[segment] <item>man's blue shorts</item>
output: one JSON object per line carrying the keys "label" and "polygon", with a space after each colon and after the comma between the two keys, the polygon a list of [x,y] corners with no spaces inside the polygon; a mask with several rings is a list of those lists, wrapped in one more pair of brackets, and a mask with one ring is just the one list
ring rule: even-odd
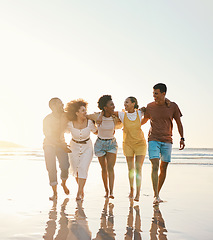
{"label": "man's blue shorts", "polygon": [[172,143],[168,143],[156,141],[149,141],[148,143],[148,147],[149,159],[156,159],[156,158],[160,159],[165,162],[171,162],[171,161]]}

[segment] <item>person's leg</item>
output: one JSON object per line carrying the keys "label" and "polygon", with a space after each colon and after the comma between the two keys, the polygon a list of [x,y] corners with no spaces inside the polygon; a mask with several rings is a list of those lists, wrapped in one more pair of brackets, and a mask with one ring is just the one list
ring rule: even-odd
{"label": "person's leg", "polygon": [[52,187],[53,192],[53,196],[48,199],[53,200],[57,198],[57,176],[56,161],[56,157],[55,148],[51,146],[45,146],[44,149],[44,153],[46,168],[48,172],[50,186]]}
{"label": "person's leg", "polygon": [[65,193],[66,194],[68,195],[70,193],[69,190],[66,185],[66,182],[68,178],[68,170],[70,165],[69,162],[68,155],[63,149],[59,148],[57,148],[57,157],[59,162],[59,166],[61,170],[61,179],[62,181],[61,186],[62,186]]}
{"label": "person's leg", "polygon": [[167,168],[169,163],[167,162],[165,162],[161,161],[160,166],[160,173],[158,179],[158,196],[159,194],[159,193],[162,187],[166,177]]}
{"label": "person's leg", "polygon": [[84,188],[86,181],[86,179],[80,178],[78,178],[78,192],[77,193],[76,200],[82,200],[82,199],[84,196]]}
{"label": "person's leg", "polygon": [[127,163],[128,167],[128,173],[130,188],[130,192],[129,197],[132,198],[133,198],[134,188],[133,186],[134,182],[134,157],[130,156],[126,156]]}
{"label": "person's leg", "polygon": [[108,152],[107,151],[106,157],[107,163],[107,167],[109,182],[109,186],[110,194],[109,198],[113,198],[114,199],[113,193],[114,181],[114,167],[116,159],[116,154]]}
{"label": "person's leg", "polygon": [[98,157],[99,162],[101,166],[102,172],[102,178],[106,194],[105,193],[105,197],[108,197],[109,192],[108,188],[107,173],[107,166],[106,162],[105,155],[104,156]]}
{"label": "person's leg", "polygon": [[153,159],[150,159],[152,165],[152,169],[151,174],[152,182],[154,193],[154,197],[157,198],[158,196],[158,177],[159,163],[159,159],[157,158]]}
{"label": "person's leg", "polygon": [[172,148],[172,144],[170,143],[161,143],[161,156],[160,171],[158,183],[158,195],[163,185],[166,178],[167,168],[170,161],[171,163],[171,156]]}
{"label": "person's leg", "polygon": [[135,238],[137,239],[141,239],[140,232],[142,232],[141,229],[141,223],[140,210],[139,205],[135,206],[134,205],[135,212],[136,210],[135,223],[135,232],[137,232],[138,233],[140,238]]}
{"label": "person's leg", "polygon": [[57,185],[53,185],[55,186],[52,186],[53,194],[53,196],[49,197],[49,200],[53,200],[52,201],[56,199],[57,199]]}
{"label": "person's leg", "polygon": [[127,219],[127,225],[126,230],[127,230],[124,237],[124,240],[129,240],[133,239],[133,219],[134,221],[133,214],[133,210],[134,202],[132,198],[128,199],[130,200],[129,213]]}
{"label": "person's leg", "polygon": [[155,141],[149,141],[148,144],[149,159],[150,159],[152,165],[151,176],[153,188],[154,194],[154,199],[155,197],[153,204],[161,202],[160,197],[159,199],[158,188],[158,174],[159,166],[160,156],[161,146],[161,142]]}
{"label": "person's leg", "polygon": [[69,195],[70,192],[66,185],[66,180],[62,180],[61,186],[62,186],[64,191],[66,195]]}
{"label": "person's leg", "polygon": [[145,157],[144,155],[140,155],[135,157],[135,161],[136,177],[136,195],[134,200],[137,201],[139,201],[141,187],[142,175],[142,167]]}

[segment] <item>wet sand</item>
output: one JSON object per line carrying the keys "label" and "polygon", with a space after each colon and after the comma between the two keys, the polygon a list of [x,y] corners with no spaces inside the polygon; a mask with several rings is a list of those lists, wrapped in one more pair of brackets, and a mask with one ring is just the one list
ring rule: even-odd
{"label": "wet sand", "polygon": [[161,239],[159,240],[172,239],[180,240],[187,239],[202,239],[207,240],[213,239],[212,217],[213,213],[212,201],[213,197],[213,167],[209,166],[193,165],[170,165],[168,171],[167,179],[161,193],[161,198],[166,201],[153,208],[153,195],[151,181],[150,177],[151,165],[145,163],[143,167],[143,172],[141,196],[139,204],[128,200],[129,187],[127,175],[127,165],[122,163],[116,163],[115,170],[116,177],[114,190],[115,200],[104,199],[104,189],[102,183],[100,165],[96,162],[92,162],[90,167],[88,179],[85,188],[85,200],[82,202],[75,202],[77,186],[74,178],[71,175],[68,181],[68,186],[71,192],[68,196],[64,194],[61,186],[58,187],[58,200],[53,202],[48,199],[52,193],[48,183],[47,173],[43,161],[29,161],[21,160],[0,160],[0,187],[1,191],[0,198],[0,239],[6,240],[13,239],[67,239],[71,240],[80,239],[84,240],[89,239]]}

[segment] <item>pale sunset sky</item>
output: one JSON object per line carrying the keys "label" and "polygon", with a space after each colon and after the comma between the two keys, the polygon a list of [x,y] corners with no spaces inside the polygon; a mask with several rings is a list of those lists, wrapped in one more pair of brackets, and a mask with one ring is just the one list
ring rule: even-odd
{"label": "pale sunset sky", "polygon": [[[125,99],[129,96],[135,96],[138,100],[141,107],[152,101],[152,89],[155,84],[161,82],[165,83],[168,87],[167,98],[177,103],[183,114],[182,120],[186,139],[186,147],[200,147],[213,148],[212,136],[213,132],[213,115],[212,100],[213,92],[213,0],[161,0],[146,1],[114,0],[84,0],[80,1],[66,0],[38,0],[34,1],[22,0],[1,0],[0,5],[0,95],[0,140],[9,141],[29,147],[42,147],[43,138],[42,125],[43,118],[50,113],[47,102],[53,97],[59,97],[65,104],[69,101],[78,98],[84,98],[88,103],[88,113],[98,111],[97,102],[100,96],[104,94],[111,94],[117,110],[121,110]],[[178,147],[179,136],[174,122],[174,147]],[[116,136],[121,147],[122,131],[118,130]],[[146,137],[150,125],[149,122],[142,127]]]}

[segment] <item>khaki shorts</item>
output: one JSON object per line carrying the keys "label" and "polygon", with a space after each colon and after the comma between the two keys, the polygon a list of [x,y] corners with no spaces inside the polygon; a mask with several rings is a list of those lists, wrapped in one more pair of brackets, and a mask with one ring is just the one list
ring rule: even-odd
{"label": "khaki shorts", "polygon": [[145,156],[146,155],[147,147],[146,143],[142,142],[141,143],[131,144],[127,143],[123,143],[123,152],[125,156],[129,157],[133,157],[134,155],[138,156],[141,155]]}

